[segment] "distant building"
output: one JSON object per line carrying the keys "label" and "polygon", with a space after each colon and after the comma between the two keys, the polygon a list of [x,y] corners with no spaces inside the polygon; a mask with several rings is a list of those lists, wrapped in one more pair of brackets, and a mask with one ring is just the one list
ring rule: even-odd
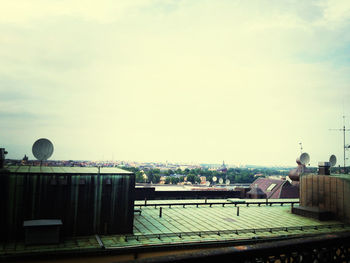
{"label": "distant building", "polygon": [[24,165],[28,163],[28,159],[29,159],[27,155],[24,155],[23,160],[22,158],[21,164]]}
{"label": "distant building", "polygon": [[224,162],[224,160],[222,164],[219,168],[219,169],[216,170],[223,173],[226,173],[228,169],[227,168]]}
{"label": "distant building", "polygon": [[165,184],[166,178],[165,176],[162,176],[161,175],[159,184]]}

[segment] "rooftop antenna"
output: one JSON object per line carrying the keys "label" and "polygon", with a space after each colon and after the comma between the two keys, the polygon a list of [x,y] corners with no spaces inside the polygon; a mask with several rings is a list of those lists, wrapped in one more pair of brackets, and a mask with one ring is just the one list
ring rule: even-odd
{"label": "rooftop antenna", "polygon": [[346,145],[345,135],[345,131],[350,131],[350,129],[346,129],[345,124],[345,115],[343,115],[343,128],[341,129],[330,129],[328,130],[337,131],[343,131],[343,143],[344,143],[343,147],[343,151],[344,165],[344,172],[345,174],[346,164],[346,157],[345,152],[347,148],[350,148],[349,145]]}
{"label": "rooftop antenna", "polygon": [[32,147],[32,152],[35,158],[40,161],[40,167],[42,164],[42,162],[50,158],[53,153],[54,149],[52,142],[45,138],[41,138],[36,141],[35,142]]}
{"label": "rooftop antenna", "polygon": [[301,154],[303,153],[303,151],[302,142],[299,142]]}

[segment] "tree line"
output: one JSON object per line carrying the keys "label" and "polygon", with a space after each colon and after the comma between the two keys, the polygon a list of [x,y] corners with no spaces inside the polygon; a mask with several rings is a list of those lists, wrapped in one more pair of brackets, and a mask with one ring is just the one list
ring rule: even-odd
{"label": "tree line", "polygon": [[[255,175],[260,174],[258,175],[264,177],[274,175],[288,175],[289,170],[280,170],[272,168],[261,168],[257,169],[241,168],[229,168],[225,173],[218,171],[213,171],[211,170],[198,168],[194,169],[189,169],[187,168],[183,170],[179,169],[174,170],[170,169],[161,171],[162,170],[156,168],[152,169],[147,169],[141,170],[136,167],[123,167],[123,169],[130,171],[135,173],[136,181],[138,183],[159,183],[162,176],[165,176],[165,184],[176,184],[180,182],[184,182],[186,177],[188,182],[190,182],[193,184],[200,183],[200,176],[205,176],[207,181],[213,183],[214,175],[218,181],[221,177],[224,180],[229,179],[231,184],[234,183],[252,183],[256,179]],[[143,174],[146,174],[147,179],[144,178]]]}

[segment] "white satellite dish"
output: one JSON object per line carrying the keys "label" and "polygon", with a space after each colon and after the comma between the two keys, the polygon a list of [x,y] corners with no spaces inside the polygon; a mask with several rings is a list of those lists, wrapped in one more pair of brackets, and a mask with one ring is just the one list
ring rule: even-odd
{"label": "white satellite dish", "polygon": [[40,161],[44,161],[50,158],[53,153],[54,149],[53,144],[47,139],[43,138],[36,140],[32,147],[32,152],[35,158]]}
{"label": "white satellite dish", "polygon": [[217,181],[217,177],[215,176],[212,178],[213,182],[216,182]]}
{"label": "white satellite dish", "polygon": [[223,184],[223,178],[220,178],[219,180],[219,184]]}
{"label": "white satellite dish", "polygon": [[225,180],[226,185],[229,185],[230,184],[230,180],[228,179]]}
{"label": "white satellite dish", "polygon": [[333,168],[336,164],[337,162],[337,159],[335,155],[331,155],[329,159],[330,164]]}
{"label": "white satellite dish", "polygon": [[305,165],[309,163],[310,161],[310,157],[308,153],[302,153],[299,158],[301,163],[301,164]]}

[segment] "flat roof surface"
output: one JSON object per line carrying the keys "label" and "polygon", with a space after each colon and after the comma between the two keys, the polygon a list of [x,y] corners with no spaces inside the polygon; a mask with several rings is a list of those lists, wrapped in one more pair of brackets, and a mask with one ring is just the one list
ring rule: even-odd
{"label": "flat roof surface", "polygon": [[[188,205],[184,206],[162,206],[162,217],[159,216],[160,207],[149,206],[140,208],[141,214],[135,212],[134,225],[134,234],[126,235],[100,235],[99,237],[105,248],[123,251],[127,249],[150,248],[154,246],[167,246],[211,243],[216,244],[220,242],[242,242],[274,238],[296,237],[337,232],[350,231],[350,225],[335,220],[325,221],[299,216],[291,213],[291,205],[274,204],[266,206],[240,204],[236,205],[227,203],[224,207],[219,204],[207,206]],[[20,242],[16,244],[0,244],[0,256],[12,254],[40,253],[53,251],[57,252],[78,251],[102,251],[96,236],[70,238],[57,245],[36,245],[26,246]],[[176,200],[187,202],[197,202],[200,200]],[[237,207],[239,207],[239,216],[237,216]],[[171,200],[163,200],[165,204]]]}
{"label": "flat roof surface", "polygon": [[[117,247],[139,245],[162,244],[197,242],[240,240],[255,238],[266,238],[280,236],[285,236],[305,235],[323,233],[327,233],[337,231],[345,231],[340,222],[335,220],[327,221],[321,221],[296,215],[291,213],[291,206],[285,204],[282,206],[279,204],[264,206],[251,205],[247,207],[245,204],[235,206],[232,204],[224,207],[221,205],[204,206],[188,205],[184,208],[182,206],[166,207],[162,207],[162,218],[159,217],[159,211],[160,207],[142,207],[141,215],[135,212],[134,227],[134,235],[127,236],[127,242],[123,236],[102,236],[101,238],[106,246]],[[239,207],[239,216],[237,216],[237,207]],[[350,226],[346,226],[347,231],[350,231]]]}
{"label": "flat roof surface", "polygon": [[[74,167],[54,166],[7,166],[9,167],[4,167],[14,173],[44,173],[65,174],[98,174],[98,167]],[[134,173],[119,168],[113,167],[101,167],[100,170],[100,174],[132,174]]]}

